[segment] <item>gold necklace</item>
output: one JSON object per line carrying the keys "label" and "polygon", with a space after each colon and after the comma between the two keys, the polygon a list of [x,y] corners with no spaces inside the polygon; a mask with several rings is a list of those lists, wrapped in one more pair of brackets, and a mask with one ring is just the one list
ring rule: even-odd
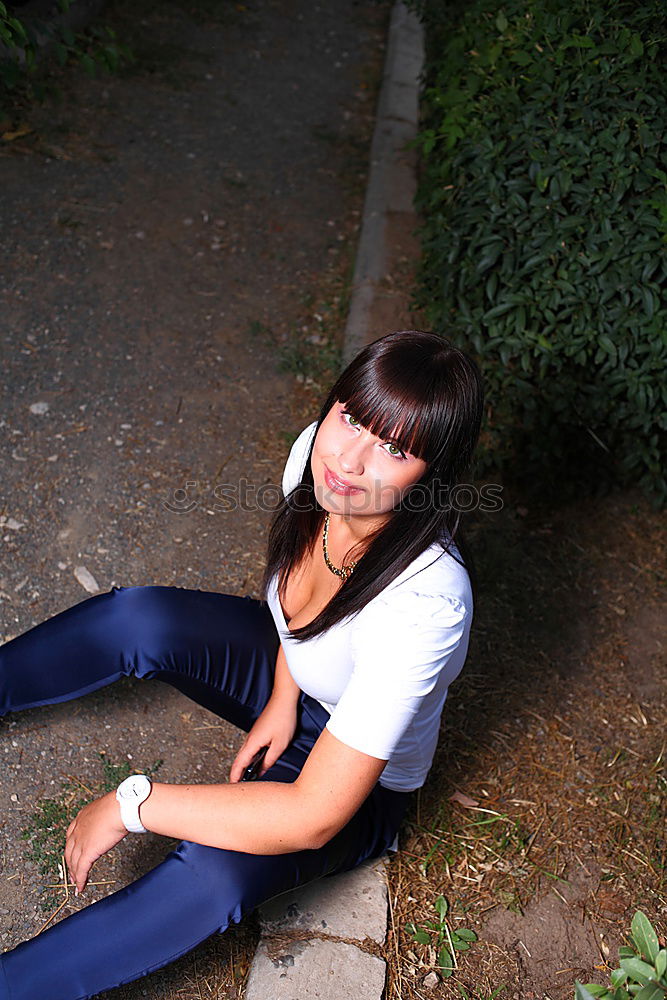
{"label": "gold necklace", "polygon": [[328,535],[330,516],[328,511],[325,516],[323,532],[323,551],[325,563],[329,570],[334,574],[341,577],[345,582],[353,572],[357,564],[357,561],[352,561],[348,564],[338,568],[331,562],[328,551]]}

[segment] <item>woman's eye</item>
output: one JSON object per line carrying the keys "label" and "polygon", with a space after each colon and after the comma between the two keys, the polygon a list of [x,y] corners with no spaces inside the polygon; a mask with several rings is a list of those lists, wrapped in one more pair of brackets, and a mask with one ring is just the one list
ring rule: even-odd
{"label": "woman's eye", "polygon": [[405,457],[405,453],[394,443],[387,443],[387,450],[389,454],[395,457]]}
{"label": "woman's eye", "polygon": [[360,422],[349,413],[344,410],[343,415],[347,423],[351,426],[355,427],[360,426]]}

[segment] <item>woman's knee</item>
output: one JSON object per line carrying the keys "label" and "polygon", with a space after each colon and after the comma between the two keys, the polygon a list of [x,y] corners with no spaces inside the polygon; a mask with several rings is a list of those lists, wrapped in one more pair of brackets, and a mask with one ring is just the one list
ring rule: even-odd
{"label": "woman's knee", "polygon": [[[108,620],[113,628],[115,622],[122,637],[123,671],[144,678],[158,677],[172,683],[186,694],[245,729],[269,698],[278,639],[269,611],[256,600],[217,593],[162,586],[116,589],[112,599],[112,614]],[[235,706],[245,706],[248,710],[238,715]]]}

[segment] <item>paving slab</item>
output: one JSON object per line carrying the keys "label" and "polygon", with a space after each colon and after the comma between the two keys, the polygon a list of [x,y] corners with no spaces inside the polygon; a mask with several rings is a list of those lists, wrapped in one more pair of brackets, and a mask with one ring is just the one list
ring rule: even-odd
{"label": "paving slab", "polygon": [[279,952],[272,952],[266,940],[261,943],[255,956],[246,991],[246,1000],[330,1000],[358,1000],[365,997],[380,997],[384,988],[386,969],[384,961],[359,949],[354,945],[338,942],[318,940],[293,942]]}
{"label": "paving slab", "polygon": [[386,935],[387,911],[387,891],[383,859],[375,859],[345,873],[320,880],[277,897],[260,908],[260,917],[264,933],[281,934],[297,931],[311,931],[333,936],[351,938],[362,941],[367,937],[382,945]]}

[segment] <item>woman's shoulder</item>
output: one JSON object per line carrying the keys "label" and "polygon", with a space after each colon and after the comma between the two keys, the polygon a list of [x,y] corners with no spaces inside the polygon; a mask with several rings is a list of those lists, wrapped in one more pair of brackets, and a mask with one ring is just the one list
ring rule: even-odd
{"label": "woman's shoulder", "polygon": [[470,589],[470,578],[455,543],[450,541],[449,545],[443,540],[434,543],[417,556],[403,572],[385,589],[384,594],[414,591],[422,593],[440,593],[451,592],[453,596],[467,594]]}
{"label": "woman's shoulder", "polygon": [[468,573],[442,545],[433,545],[415,559],[394,581],[363,607],[353,621],[350,643],[355,656],[362,657],[381,646],[387,650],[384,662],[396,662],[401,673],[419,672],[442,663],[444,655],[454,652],[469,633],[473,614],[472,595]]}
{"label": "woman's shoulder", "polygon": [[387,614],[400,613],[401,617],[412,616],[417,623],[425,617],[438,617],[461,620],[472,616],[473,606],[472,590],[468,571],[460,561],[460,555],[454,544],[446,552],[444,543],[437,542],[432,545],[414,559],[412,563],[367,606],[383,607]]}

